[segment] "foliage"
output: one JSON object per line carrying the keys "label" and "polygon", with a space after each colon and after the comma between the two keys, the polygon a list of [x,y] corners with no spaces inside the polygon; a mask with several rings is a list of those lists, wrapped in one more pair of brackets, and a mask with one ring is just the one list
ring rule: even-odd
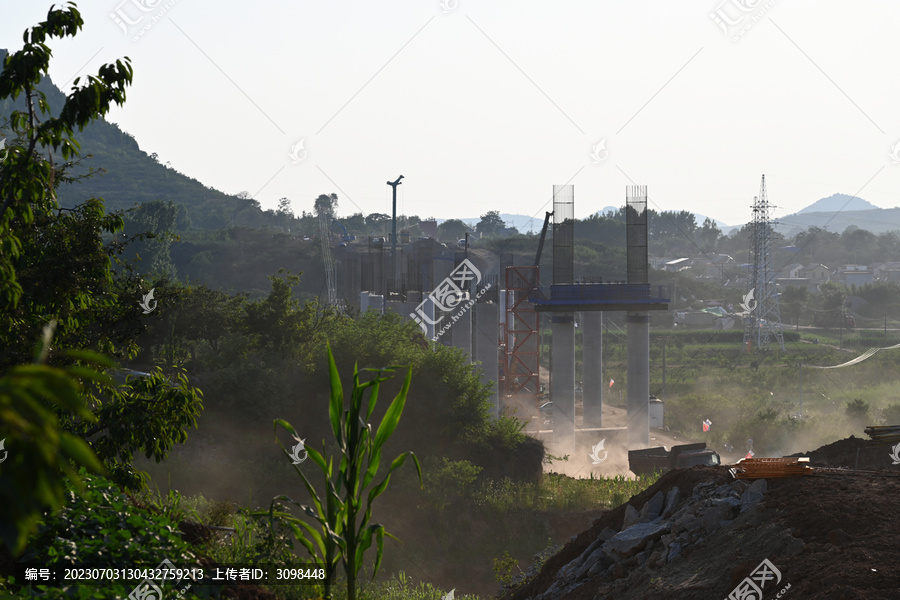
{"label": "foliage", "polygon": [[501,558],[493,558],[493,565],[492,569],[496,578],[504,588],[511,586],[517,577],[514,573],[514,569],[518,569],[520,574],[524,575],[518,566],[518,562],[506,551]]}
{"label": "foliage", "polygon": [[[361,597],[366,600],[443,600],[449,592],[446,593],[425,582],[415,583],[403,570],[384,582],[373,583],[364,590]],[[458,594],[454,592],[454,600],[479,600],[479,596]]]}
{"label": "foliage", "polygon": [[465,238],[466,233],[473,231],[466,223],[458,219],[449,219],[438,225],[439,239],[444,242],[455,243],[460,239]]}
{"label": "foliage", "polygon": [[158,200],[144,203],[127,211],[125,219],[124,238],[140,239],[139,243],[130,244],[124,254],[123,259],[135,261],[135,269],[146,276],[174,278],[178,272],[171,259],[171,242],[177,239],[174,233],[179,215],[185,212],[184,206]]}
{"label": "foliage", "polygon": [[[272,501],[268,514],[273,527],[276,517],[291,527],[295,536],[326,574],[325,593],[330,598],[338,561],[343,563],[348,585],[348,600],[356,600],[356,580],[363,563],[363,556],[374,540],[378,546],[372,577],[377,573],[383,555],[383,538],[386,533],[382,525],[372,522],[372,504],[388,487],[391,474],[403,464],[408,456],[412,456],[421,482],[421,468],[415,454],[405,451],[392,461],[385,475],[377,485],[372,486],[380,468],[382,447],[395,431],[402,415],[411,379],[411,368],[400,391],[391,403],[374,433],[369,422],[376,406],[380,384],[389,379],[386,375],[394,369],[366,370],[374,374],[368,382],[360,383],[358,371],[354,368],[353,380],[354,384],[349,407],[345,408],[342,386],[334,358],[329,345],[328,353],[331,394],[329,404],[329,415],[333,435],[341,454],[338,470],[334,471],[334,458],[326,458],[312,447],[305,446],[309,457],[325,476],[327,489],[323,500],[302,470],[295,465],[295,470],[300,476],[312,501],[312,506],[303,505],[282,495]],[[315,521],[315,526],[276,508],[276,501],[286,501],[297,506]],[[293,426],[281,419],[276,419],[274,424],[287,430],[297,442],[302,443]],[[278,440],[287,458],[293,456]],[[365,393],[368,392],[368,402],[364,404]]]}
{"label": "foliage", "polygon": [[849,421],[858,426],[862,426],[869,423],[871,409],[870,404],[859,398],[857,398],[847,403],[846,408],[846,416]]}
{"label": "foliage", "polygon": [[[0,439],[5,441],[6,459],[0,472],[0,503],[4,508],[0,522],[0,544],[15,554],[23,549],[27,535],[33,532],[44,509],[60,507],[63,502],[63,474],[77,484],[79,480],[68,460],[98,471],[103,468],[87,443],[78,437],[60,429],[53,408],[63,409],[87,422],[96,421],[79,394],[81,387],[79,380],[102,382],[105,376],[99,372],[85,367],[54,368],[41,363],[46,355],[52,335],[52,328],[48,326],[38,360],[35,364],[15,366],[0,378]],[[79,358],[109,367],[109,360],[95,354],[79,353]]]}
{"label": "foliage", "polygon": [[17,281],[13,262],[22,254],[22,244],[11,227],[18,218],[26,225],[31,223],[35,214],[52,210],[56,204],[55,192],[62,167],[57,167],[52,158],[45,160],[36,152],[45,149],[58,150],[65,161],[77,154],[78,142],[72,137],[75,128],[82,129],[94,119],[104,116],[114,103],[122,105],[125,99],[125,87],[131,83],[132,70],[128,59],[101,67],[98,76],[89,76],[85,85],[77,87],[81,78],[75,79],[75,86],[56,117],[44,117],[50,110],[45,94],[37,89],[37,84],[48,71],[51,51],[47,43],[48,38],[74,36],[83,26],[81,15],[72,2],[63,8],[51,7],[45,20],[25,33],[23,50],[6,55],[0,77],[0,100],[24,95],[28,112],[14,111],[10,116],[10,124],[19,140],[9,148],[0,179],[0,302],[13,307],[24,292]]}
{"label": "foliage", "polygon": [[143,452],[147,458],[153,457],[158,462],[164,460],[174,444],[186,441],[188,427],[196,427],[196,420],[202,409],[201,390],[191,387],[184,371],[173,375],[174,382],[157,368],[147,376],[140,377],[128,376],[124,385],[118,386],[107,384],[85,394],[92,407],[92,420],[87,420],[66,412],[59,413],[61,427],[86,439],[108,470],[110,478],[125,489],[138,489],[146,484],[147,474],[136,470],[132,464],[134,451]]}
{"label": "foliage", "polygon": [[[481,237],[496,237],[504,235],[507,230],[506,225],[500,216],[498,211],[492,210],[482,214],[480,220],[475,227],[476,233]],[[511,233],[517,233],[515,230]]]}
{"label": "foliage", "polygon": [[314,206],[314,211],[317,217],[324,215],[329,218],[333,217],[338,204],[338,195],[333,193],[329,195],[323,193],[315,199]]}
{"label": "foliage", "polygon": [[[22,557],[22,561],[39,561],[45,566],[58,568],[78,563],[155,567],[166,557],[178,567],[186,568],[197,564],[197,556],[180,537],[177,523],[166,516],[133,506],[125,494],[114,484],[101,476],[89,474],[82,468],[78,473],[84,482],[83,490],[70,485],[65,493],[66,501],[65,506],[47,517]],[[57,587],[37,585],[16,589],[17,597],[110,599],[126,597],[135,585],[115,582],[105,586],[81,585]]]}
{"label": "foliage", "polygon": [[439,461],[436,457],[428,457],[425,462],[424,488],[431,504],[438,510],[444,510],[448,507],[461,502],[462,498],[471,497],[474,490],[474,486],[482,469],[466,460],[452,461],[443,456]]}

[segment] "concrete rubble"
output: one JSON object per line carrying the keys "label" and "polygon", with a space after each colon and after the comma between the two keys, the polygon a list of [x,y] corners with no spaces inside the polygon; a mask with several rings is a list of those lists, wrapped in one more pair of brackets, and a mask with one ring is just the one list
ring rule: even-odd
{"label": "concrete rubble", "polygon": [[712,536],[726,535],[737,518],[754,509],[766,493],[767,481],[759,478],[751,483],[741,480],[716,486],[712,481],[698,483],[688,494],[674,485],[665,495],[661,490],[639,508],[628,505],[619,531],[607,528],[577,557],[558,571],[552,585],[543,592],[529,598],[533,600],[550,600],[564,597],[576,589],[596,579],[618,579],[625,573],[644,568],[660,568],[683,557]]}

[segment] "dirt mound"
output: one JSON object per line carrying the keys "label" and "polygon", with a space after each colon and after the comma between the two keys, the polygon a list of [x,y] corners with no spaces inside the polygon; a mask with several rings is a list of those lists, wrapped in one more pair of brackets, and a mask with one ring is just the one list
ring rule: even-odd
{"label": "dirt mound", "polygon": [[810,465],[815,466],[856,469],[883,468],[891,468],[893,462],[891,456],[891,446],[884,443],[877,443],[871,440],[850,436],[849,438],[843,439],[821,447],[811,452],[805,453],[799,453],[789,456],[805,456],[810,458]]}
{"label": "dirt mound", "polygon": [[[727,598],[739,586],[762,584],[762,598],[900,599],[900,541],[895,534],[900,528],[900,466],[893,466],[884,445],[875,448],[886,455],[889,468],[874,470],[878,457],[867,441],[851,437],[806,454],[814,465],[851,468],[841,472],[820,470],[806,477],[734,482],[726,467],[699,467],[667,473],[654,485],[623,505],[608,511],[546,563],[539,573],[530,581],[502,596],[509,600],[630,600]],[[860,469],[852,469],[859,448]]]}

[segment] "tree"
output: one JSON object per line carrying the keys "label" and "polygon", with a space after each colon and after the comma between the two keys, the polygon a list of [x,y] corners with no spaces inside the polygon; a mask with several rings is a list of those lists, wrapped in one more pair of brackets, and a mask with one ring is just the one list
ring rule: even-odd
{"label": "tree", "polygon": [[291,206],[291,202],[288,198],[284,197],[279,200],[278,207],[276,213],[290,218],[294,218],[294,214]]}
{"label": "tree", "polygon": [[700,245],[702,251],[706,253],[715,252],[717,248],[719,238],[723,235],[716,222],[707,217],[700,228],[696,232],[697,243]]}
{"label": "tree", "polygon": [[820,285],[819,308],[817,315],[816,324],[820,324],[826,327],[841,327],[844,316],[844,305],[846,298],[846,287],[841,283],[832,281],[828,281]]}
{"label": "tree", "polygon": [[787,286],[783,291],[781,297],[781,301],[783,313],[789,320],[788,322],[794,321],[796,328],[799,328],[799,320],[809,300],[808,288],[804,287]]}
{"label": "tree", "polygon": [[479,236],[486,237],[496,236],[502,234],[506,227],[505,223],[500,216],[498,211],[489,211],[482,215],[480,220],[475,229]]}
{"label": "tree", "polygon": [[180,206],[158,200],[142,204],[128,211],[125,221],[124,236],[138,242],[130,244],[124,255],[128,259],[141,261],[139,271],[149,276],[175,278],[176,270],[170,255],[171,242],[177,238],[174,232]]}
{"label": "tree", "polygon": [[365,222],[370,234],[380,233],[384,233],[384,226],[392,220],[392,216],[382,213],[371,213],[365,217]]}
{"label": "tree", "polygon": [[338,203],[338,198],[337,194],[333,193],[329,195],[323,193],[315,199],[314,206],[314,211],[317,217],[324,214],[326,216],[330,218],[334,217]]}
{"label": "tree", "polygon": [[[0,168],[0,315],[18,327],[0,329],[0,346],[21,345],[23,333],[32,333],[33,322],[11,321],[10,313],[17,310],[25,292],[17,276],[17,265],[24,253],[21,227],[30,227],[37,216],[50,216],[57,207],[55,191],[67,165],[56,166],[51,152],[45,161],[37,149],[59,151],[65,160],[75,155],[78,147],[72,131],[107,113],[112,103],[123,104],[132,73],[128,59],[101,67],[98,77],[90,76],[86,85],[74,88],[57,116],[41,118],[50,111],[45,96],[35,88],[49,69],[50,50],[46,39],[74,36],[84,23],[73,3],[64,8],[51,7],[45,20],[26,32],[23,50],[6,55],[0,75],[0,100],[26,95],[27,112],[15,111],[10,116],[10,125],[17,136]],[[44,365],[50,352],[53,329],[45,327],[41,349],[34,364],[7,367],[0,380],[0,439],[18,450],[0,473],[0,502],[5,507],[0,520],[0,544],[18,554],[45,509],[63,505],[63,474],[77,481],[68,459],[99,471],[100,463],[84,442],[59,429],[52,409],[63,409],[87,422],[92,418],[79,393],[80,380],[101,380],[101,375],[84,367],[62,370]],[[90,289],[75,289],[67,302],[71,306],[95,305]],[[81,358],[110,364],[110,360],[94,355],[80,354]],[[52,319],[52,313],[43,313],[44,320]]]}
{"label": "tree", "polygon": [[[130,296],[124,304],[118,297],[110,263],[111,256],[122,250],[122,239],[104,248],[102,234],[118,232],[125,224],[118,215],[106,215],[101,199],[92,199],[74,208],[59,208],[57,190],[69,177],[79,146],[73,132],[106,114],[113,103],[122,105],[133,74],[128,59],[103,66],[81,86],[79,78],[55,117],[38,85],[48,71],[51,52],[46,40],[76,35],[84,23],[73,2],[62,8],[52,7],[45,20],[26,32],[23,50],[6,55],[0,75],[0,101],[24,94],[26,111],[14,111],[9,118],[16,137],[0,167],[0,349],[0,437],[10,447],[16,447],[15,458],[0,473],[0,491],[15,491],[15,499],[0,498],[5,509],[0,517],[0,541],[15,553],[21,551],[23,540],[45,509],[63,505],[63,476],[77,480],[68,459],[99,471],[105,468],[131,484],[141,479],[130,466],[132,450],[140,450],[161,460],[174,441],[183,440],[183,424],[196,416],[198,392],[184,385],[174,386],[160,375],[139,391],[117,388],[110,378],[93,367],[114,368],[112,360],[86,348],[128,357],[135,351],[133,322],[138,312]],[[36,359],[27,349],[38,339],[44,339]]]}
{"label": "tree", "polygon": [[455,242],[460,239],[464,238],[466,233],[471,231],[471,228],[459,219],[450,219],[438,225],[439,238],[443,241],[451,242]]}

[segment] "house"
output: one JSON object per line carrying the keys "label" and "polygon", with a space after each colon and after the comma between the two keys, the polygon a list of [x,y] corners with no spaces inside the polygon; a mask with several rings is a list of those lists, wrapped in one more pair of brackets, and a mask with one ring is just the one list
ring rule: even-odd
{"label": "house", "polygon": [[841,275],[844,281],[847,286],[855,286],[859,287],[865,285],[870,284],[874,282],[874,275],[871,271],[852,269],[841,272]]}
{"label": "house", "polygon": [[806,266],[801,272],[801,276],[806,277],[816,284],[823,283],[830,280],[831,272],[829,268],[822,264],[811,265]]}
{"label": "house", "polygon": [[[876,281],[898,281],[896,272],[900,270],[900,262],[880,262],[869,265],[868,270],[873,273]],[[891,273],[895,273],[892,276]]]}
{"label": "house", "polygon": [[788,278],[792,279],[801,277],[801,272],[804,268],[802,264],[794,263],[795,264],[790,264],[784,267],[781,271],[780,278]]}
{"label": "house", "polygon": [[690,258],[686,257],[683,258],[675,259],[665,263],[664,268],[665,271],[678,271],[689,266]]}

